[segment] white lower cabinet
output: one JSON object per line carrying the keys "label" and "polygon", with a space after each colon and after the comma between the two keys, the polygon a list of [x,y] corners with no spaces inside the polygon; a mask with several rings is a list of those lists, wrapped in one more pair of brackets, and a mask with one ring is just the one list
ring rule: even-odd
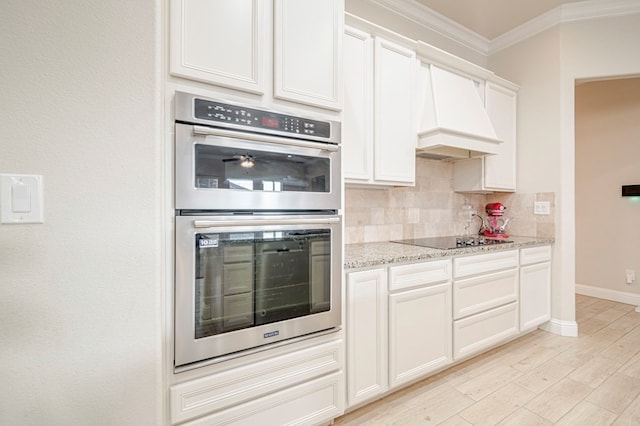
{"label": "white lower cabinet", "polygon": [[271,358],[265,357],[255,362],[244,361],[242,365],[173,385],[170,389],[171,424],[206,425],[242,425],[321,424],[343,414],[344,406],[343,340],[337,339],[325,343],[309,346]]}
{"label": "white lower cabinet", "polygon": [[347,302],[347,400],[348,406],[353,406],[371,399],[386,392],[388,388],[387,373],[388,369],[387,360],[387,271],[385,267],[346,274]]}
{"label": "white lower cabinet", "polygon": [[519,330],[518,299],[518,272],[519,250],[509,250],[458,258],[454,259],[453,308],[453,357],[457,360],[476,354],[518,334]]}
{"label": "white lower cabinet", "polygon": [[336,417],[342,414],[342,405],[344,382],[341,374],[336,373],[325,377],[301,384],[247,403],[243,404],[185,424],[187,426],[203,426],[226,425],[248,426],[261,425],[310,425],[327,423]]}
{"label": "white lower cabinet", "polygon": [[420,379],[451,364],[480,353],[509,340],[549,319],[550,315],[551,245],[493,251],[485,253],[356,271],[346,274],[347,298],[347,407],[353,407],[381,396],[401,386]]}
{"label": "white lower cabinet", "polygon": [[489,310],[463,319],[454,321],[454,342],[453,346],[454,356],[456,360],[479,353],[488,348],[504,341],[518,334],[518,302],[512,302],[510,304]]}
{"label": "white lower cabinet", "polygon": [[451,259],[384,268],[347,273],[347,395],[349,407],[360,404],[386,393],[389,389],[419,378],[450,363],[452,359],[451,348]]}
{"label": "white lower cabinet", "polygon": [[390,387],[393,388],[421,377],[452,362],[451,341],[451,281],[444,283],[401,292],[389,295],[389,373]]}
{"label": "white lower cabinet", "polygon": [[550,291],[551,293],[551,246],[543,246],[539,247],[534,247],[521,250],[520,265],[520,296],[521,300],[520,327],[522,331],[533,329],[549,320],[551,316]]}

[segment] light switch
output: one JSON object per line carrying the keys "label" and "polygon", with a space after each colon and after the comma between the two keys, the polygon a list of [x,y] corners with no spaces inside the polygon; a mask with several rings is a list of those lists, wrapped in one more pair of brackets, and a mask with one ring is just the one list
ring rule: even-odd
{"label": "light switch", "polygon": [[21,181],[12,183],[11,192],[11,202],[12,212],[17,213],[28,213],[31,211],[30,188],[25,182]]}
{"label": "light switch", "polygon": [[38,223],[43,223],[42,188],[42,176],[38,175],[18,175],[0,174],[0,223],[5,224]]}

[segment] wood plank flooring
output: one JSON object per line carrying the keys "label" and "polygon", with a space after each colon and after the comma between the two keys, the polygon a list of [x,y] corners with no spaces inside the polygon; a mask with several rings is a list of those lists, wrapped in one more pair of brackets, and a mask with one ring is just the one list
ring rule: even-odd
{"label": "wood plank flooring", "polygon": [[585,296],[576,295],[576,318],[579,328],[579,337],[562,337],[539,330],[401,390],[335,420],[334,424],[342,426],[363,425],[440,425],[453,426],[510,425],[517,426],[540,425],[640,425],[640,313],[636,313],[633,306]]}

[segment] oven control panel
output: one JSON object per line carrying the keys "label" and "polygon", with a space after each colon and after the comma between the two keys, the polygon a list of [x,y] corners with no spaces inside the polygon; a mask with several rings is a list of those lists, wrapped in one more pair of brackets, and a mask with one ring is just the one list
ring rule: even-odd
{"label": "oven control panel", "polygon": [[331,123],[289,115],[218,102],[210,100],[194,98],[194,115],[196,119],[209,121],[226,127],[243,128],[250,130],[264,130],[281,133],[318,138],[331,139]]}

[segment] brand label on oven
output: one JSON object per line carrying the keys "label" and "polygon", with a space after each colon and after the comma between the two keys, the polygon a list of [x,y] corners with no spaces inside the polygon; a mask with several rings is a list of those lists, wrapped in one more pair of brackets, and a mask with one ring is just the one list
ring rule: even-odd
{"label": "brand label on oven", "polygon": [[202,238],[198,240],[198,247],[201,248],[214,248],[219,246],[219,244],[218,239],[210,239]]}
{"label": "brand label on oven", "polygon": [[266,338],[274,337],[279,335],[279,331],[274,331],[263,334],[263,337]]}

